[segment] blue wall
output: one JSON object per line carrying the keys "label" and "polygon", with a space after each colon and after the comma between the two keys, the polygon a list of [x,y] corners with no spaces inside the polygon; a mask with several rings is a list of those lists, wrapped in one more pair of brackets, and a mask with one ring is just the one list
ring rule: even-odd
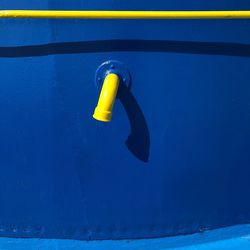
{"label": "blue wall", "polygon": [[[207,20],[179,21],[71,20],[10,20],[0,20],[0,170],[0,235],[7,236],[85,239],[105,239],[155,237],[191,233],[231,225],[250,222],[250,181],[250,83],[250,20]],[[245,0],[197,1],[144,0],[140,1],[84,0],[37,1],[1,0],[0,9],[100,9],[189,10],[250,9],[250,2]],[[104,124],[91,118],[100,92],[94,81],[95,71],[100,64],[108,60],[119,60],[126,64],[131,73],[132,81],[131,89],[120,87],[112,123]]]}

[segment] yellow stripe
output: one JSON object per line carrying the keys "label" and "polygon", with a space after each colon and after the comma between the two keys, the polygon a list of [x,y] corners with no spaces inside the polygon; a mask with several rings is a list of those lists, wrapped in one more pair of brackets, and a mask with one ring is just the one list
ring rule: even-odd
{"label": "yellow stripe", "polygon": [[0,10],[0,18],[60,18],[83,19],[250,19],[250,10],[240,11],[80,11],[42,10]]}

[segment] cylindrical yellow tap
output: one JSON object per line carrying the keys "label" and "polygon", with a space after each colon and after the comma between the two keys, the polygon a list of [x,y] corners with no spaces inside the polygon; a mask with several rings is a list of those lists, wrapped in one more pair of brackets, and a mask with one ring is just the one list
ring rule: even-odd
{"label": "cylindrical yellow tap", "polygon": [[118,75],[114,73],[109,73],[105,78],[100,95],[97,106],[94,111],[93,118],[99,121],[106,122],[110,122],[112,118],[112,115],[113,107],[116,97],[119,85],[119,77]]}

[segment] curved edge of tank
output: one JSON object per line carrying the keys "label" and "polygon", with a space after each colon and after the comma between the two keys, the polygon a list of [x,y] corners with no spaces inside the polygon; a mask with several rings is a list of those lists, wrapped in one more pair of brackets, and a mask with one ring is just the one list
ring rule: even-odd
{"label": "curved edge of tank", "polygon": [[156,239],[134,240],[113,240],[91,241],[66,240],[48,239],[0,238],[0,249],[5,250],[9,250],[24,249],[28,250],[35,249],[45,250],[49,249],[68,250],[95,250],[99,249],[106,250],[120,249],[125,250],[168,250],[194,250],[192,249],[201,250],[216,250],[221,249],[234,250],[239,249],[244,250],[250,249],[250,224],[245,225],[241,225],[208,231],[207,232],[184,236],[169,237]]}

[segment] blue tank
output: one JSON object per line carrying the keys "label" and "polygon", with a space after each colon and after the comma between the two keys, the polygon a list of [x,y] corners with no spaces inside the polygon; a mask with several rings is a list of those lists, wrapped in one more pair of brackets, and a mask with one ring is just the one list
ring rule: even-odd
{"label": "blue tank", "polygon": [[[16,19],[0,19],[0,169],[0,236],[7,237],[95,240],[153,238],[191,234],[224,227],[250,223],[250,83],[250,20],[138,20]],[[79,10],[250,10],[250,2],[243,0],[199,1],[171,0],[140,1],[110,0],[62,0],[58,1],[12,0],[1,0],[0,9]],[[112,122],[102,123],[92,118],[99,96],[101,86],[98,82],[97,75],[99,66],[108,61],[116,61],[125,71],[127,84],[120,84],[114,106]]]}

